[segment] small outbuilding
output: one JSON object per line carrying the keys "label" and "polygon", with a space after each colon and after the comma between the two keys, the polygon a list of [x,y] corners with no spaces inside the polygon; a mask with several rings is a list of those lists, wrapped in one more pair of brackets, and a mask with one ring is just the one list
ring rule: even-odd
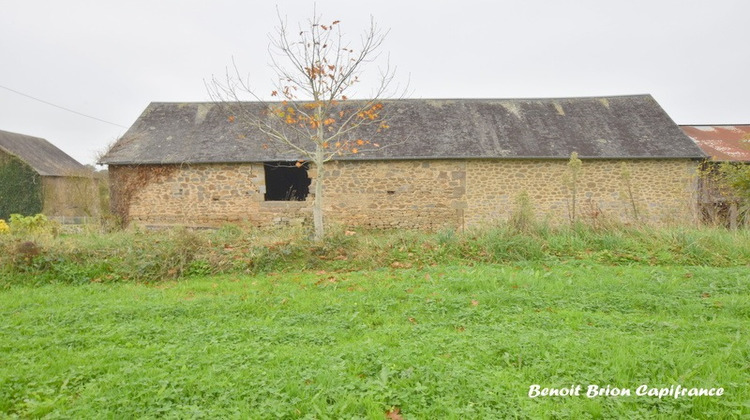
{"label": "small outbuilding", "polygon": [[719,173],[718,168],[721,163],[728,163],[739,165],[750,165],[750,125],[684,125],[680,126],[687,135],[693,139],[709,158],[702,166],[698,197],[700,213],[705,222],[712,224],[723,224],[731,228],[736,228],[741,222],[740,200],[724,189],[717,177]]}
{"label": "small outbuilding", "polygon": [[99,210],[97,189],[91,171],[45,139],[0,130],[0,219],[7,219],[12,214],[31,215],[41,213],[54,218],[91,216]]}
{"label": "small outbuilding", "polygon": [[[380,146],[354,155],[343,155],[325,165],[324,206],[329,221],[345,225],[384,228],[455,228],[507,221],[520,211],[531,212],[539,219],[561,224],[575,217],[631,223],[685,223],[696,219],[696,169],[705,155],[650,95],[603,97],[539,99],[415,99],[382,101],[390,128],[376,135],[354,132],[351,139],[368,139]],[[235,120],[214,103],[152,103],[100,161],[109,166],[113,210],[125,220],[144,225],[216,226],[229,222],[248,222],[259,226],[298,221],[309,216],[317,170],[296,164],[302,157],[289,150],[274,148],[264,134]],[[268,112],[269,103],[241,102],[242,112],[260,116]],[[580,172],[575,174],[568,161],[574,151],[583,162]]]}

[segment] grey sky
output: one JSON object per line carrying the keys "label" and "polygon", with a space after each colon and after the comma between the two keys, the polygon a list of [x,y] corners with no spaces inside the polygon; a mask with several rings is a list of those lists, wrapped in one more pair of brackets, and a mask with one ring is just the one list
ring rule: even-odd
{"label": "grey sky", "polygon": [[[317,11],[327,20],[341,19],[342,30],[356,39],[373,15],[379,26],[391,30],[383,49],[398,68],[398,81],[409,82],[411,98],[487,98],[556,97],[651,93],[678,124],[750,123],[750,48],[750,2],[743,0],[520,1],[439,1],[378,0],[374,2],[317,0]],[[260,92],[270,92],[272,74],[268,66],[268,35],[277,24],[275,3],[262,1],[148,0],[111,1],[97,0],[0,0],[0,86],[123,126],[129,127],[150,101],[208,101],[203,80],[222,73],[233,57]],[[83,163],[93,163],[96,154],[124,133],[125,129],[73,114],[0,88],[0,129],[45,138]],[[278,7],[292,25],[311,17],[312,1],[279,1]]]}

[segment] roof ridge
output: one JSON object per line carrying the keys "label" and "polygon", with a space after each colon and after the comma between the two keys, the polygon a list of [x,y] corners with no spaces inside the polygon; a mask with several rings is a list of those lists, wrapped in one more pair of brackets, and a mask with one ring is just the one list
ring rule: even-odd
{"label": "roof ridge", "polygon": [[[474,98],[467,98],[463,97],[455,98],[440,97],[432,98],[381,98],[380,101],[407,102],[430,101],[463,101],[470,102],[493,101],[525,101],[570,100],[593,100],[619,98],[653,98],[652,94],[646,93],[641,94],[628,94],[589,96],[546,97],[522,97],[502,98],[496,97]],[[150,104],[215,104],[222,103],[225,101],[151,101]],[[285,101],[272,100],[267,101],[234,101],[231,103],[245,103],[249,104],[258,103],[280,103]],[[367,101],[373,98],[364,98],[360,99],[354,98],[349,98],[348,101]],[[301,100],[300,102],[312,102],[312,100]]]}
{"label": "roof ridge", "polygon": [[8,131],[6,130],[0,130],[0,134],[8,134],[17,136],[21,136],[35,139],[39,139],[47,141],[44,138],[30,135],[22,133]]}

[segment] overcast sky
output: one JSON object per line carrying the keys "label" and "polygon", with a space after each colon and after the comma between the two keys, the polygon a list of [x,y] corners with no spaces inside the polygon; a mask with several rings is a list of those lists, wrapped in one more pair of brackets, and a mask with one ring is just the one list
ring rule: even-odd
{"label": "overcast sky", "polygon": [[[750,0],[566,0],[422,1],[392,0],[357,1],[317,0],[317,11],[326,21],[341,20],[342,30],[356,41],[373,16],[380,27],[391,30],[382,49],[398,69],[397,80],[409,83],[410,98],[506,98],[565,97],[651,93],[678,124],[750,124]],[[84,164],[95,162],[96,154],[118,139],[151,101],[209,101],[204,80],[223,73],[233,58],[260,92],[270,92],[272,76],[268,62],[268,36],[277,25],[276,4],[267,1],[191,0],[64,0],[0,0],[0,129],[45,138]],[[312,1],[278,1],[278,7],[291,25],[306,21],[313,13]],[[88,118],[57,107],[66,108],[116,125]],[[359,96],[368,96],[365,88]]]}

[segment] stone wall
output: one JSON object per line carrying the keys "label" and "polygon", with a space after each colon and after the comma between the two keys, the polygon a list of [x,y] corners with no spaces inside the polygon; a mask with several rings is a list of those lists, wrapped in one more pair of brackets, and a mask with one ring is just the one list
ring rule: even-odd
{"label": "stone wall", "polygon": [[[327,220],[344,225],[383,228],[412,228],[431,229],[467,227],[508,220],[517,208],[518,197],[524,193],[528,195],[537,218],[555,223],[568,222],[572,206],[572,184],[564,182],[569,171],[566,160],[446,160],[404,161],[362,161],[332,162],[326,165],[325,204]],[[304,202],[264,202],[265,178],[262,163],[247,164],[202,164],[177,166],[145,182],[129,198],[128,219],[140,224],[159,225],[217,226],[229,222],[244,222],[260,226],[283,223],[301,223],[311,215],[312,195]],[[611,160],[586,160],[577,187],[576,213],[583,219],[660,223],[693,220],[696,162],[687,160],[631,160],[626,162]],[[147,167],[111,166],[110,173],[115,203],[122,183]],[[309,174],[315,183],[316,171],[310,170]]]}
{"label": "stone wall", "polygon": [[[614,221],[624,223],[640,223],[665,224],[675,222],[692,222],[695,216],[695,201],[697,162],[688,160],[668,160],[642,159],[638,160],[583,160],[581,173],[576,183],[576,218],[585,221]],[[472,161],[467,166],[467,192],[466,199],[468,206],[465,223],[471,225],[508,220],[514,212],[519,211],[518,199],[523,193],[527,194],[537,219],[553,222],[569,221],[573,214],[573,188],[571,172],[566,160],[522,160],[486,161]]]}
{"label": "stone wall", "polygon": [[457,160],[405,161],[363,161],[332,162],[325,167],[328,174],[325,186],[325,207],[329,218],[341,224],[383,228],[420,228],[433,229],[458,226],[465,208],[466,180],[466,162]]}
{"label": "stone wall", "polygon": [[100,207],[97,180],[92,177],[58,177],[46,176],[42,178],[44,203],[43,213],[48,216],[53,217],[94,217],[99,216],[99,211]]}
{"label": "stone wall", "polygon": [[192,226],[219,226],[225,223],[246,223],[261,226],[284,222],[301,223],[306,216],[308,204],[304,202],[264,202],[265,184],[263,165],[259,163],[246,164],[219,164],[173,165],[169,167],[153,165],[127,166],[109,166],[113,211],[127,221],[149,226],[179,225]]}

